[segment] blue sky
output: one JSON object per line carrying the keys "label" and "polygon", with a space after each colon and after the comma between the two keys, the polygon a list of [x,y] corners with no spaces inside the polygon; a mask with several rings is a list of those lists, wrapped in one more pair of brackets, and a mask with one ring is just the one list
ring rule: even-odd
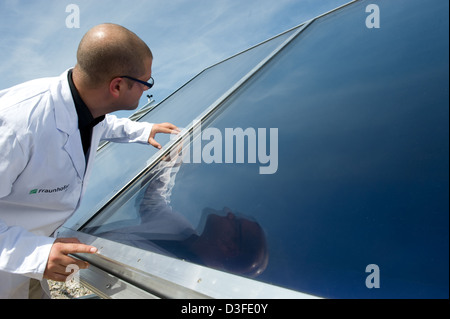
{"label": "blue sky", "polygon": [[[152,50],[155,57],[153,68],[155,86],[150,92],[158,103],[205,68],[299,24],[350,1],[350,0],[173,0],[35,0],[1,0],[0,5],[0,90],[31,79],[59,75],[76,63],[76,50],[79,42],[88,29],[100,23],[109,22],[120,24],[130,29],[143,39]],[[65,11],[69,4],[76,4],[80,10],[80,28],[66,28],[66,18],[71,14]],[[147,99],[143,96],[140,107],[144,105]]]}

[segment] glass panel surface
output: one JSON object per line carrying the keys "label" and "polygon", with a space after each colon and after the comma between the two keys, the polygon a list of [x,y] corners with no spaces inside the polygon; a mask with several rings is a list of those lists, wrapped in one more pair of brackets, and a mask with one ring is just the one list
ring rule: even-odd
{"label": "glass panel surface", "polygon": [[[181,128],[187,127],[193,120],[202,114],[221,96],[294,33],[296,28],[262,43],[205,70],[181,88],[174,94],[170,96],[140,120],[155,123],[170,122]],[[96,162],[91,175],[89,185],[80,207],[74,215],[66,222],[65,226],[70,228],[77,229],[84,216],[90,216],[99,209],[112,197],[133,178],[146,167],[150,159],[156,154],[157,150],[150,146],[138,144],[122,144],[110,143],[97,154]],[[163,147],[169,142],[170,138],[160,133],[156,138]]]}
{"label": "glass panel surface", "polygon": [[[367,29],[365,8],[372,1],[361,1],[316,21],[225,103],[219,112],[202,124],[202,133],[184,143],[180,153],[174,152],[88,224],[83,230],[92,234],[245,276],[255,276],[258,280],[320,296],[335,298],[448,298],[449,212],[448,3],[444,1],[429,2],[416,0],[379,1],[382,26],[378,29]],[[231,130],[238,136],[227,141]],[[269,173],[262,174],[261,168],[270,168]]]}

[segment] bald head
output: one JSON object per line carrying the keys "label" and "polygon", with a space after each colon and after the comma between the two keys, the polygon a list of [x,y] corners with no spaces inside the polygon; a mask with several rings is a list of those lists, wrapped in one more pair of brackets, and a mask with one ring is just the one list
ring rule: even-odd
{"label": "bald head", "polygon": [[85,83],[91,87],[97,87],[110,81],[116,77],[126,75],[134,77],[139,77],[145,74],[145,62],[149,59],[153,59],[152,53],[148,46],[135,34],[129,30],[121,26],[114,24],[101,24],[90,29],[83,37],[79,45],[77,53],[77,68]]}

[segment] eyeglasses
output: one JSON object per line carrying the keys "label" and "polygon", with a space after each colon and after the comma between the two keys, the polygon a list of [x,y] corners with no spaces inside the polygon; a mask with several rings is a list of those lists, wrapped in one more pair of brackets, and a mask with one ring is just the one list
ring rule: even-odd
{"label": "eyeglasses", "polygon": [[147,90],[152,88],[154,84],[154,79],[151,77],[148,82],[143,81],[129,76],[120,76],[120,77],[129,79],[135,81],[144,85],[148,87],[148,89]]}

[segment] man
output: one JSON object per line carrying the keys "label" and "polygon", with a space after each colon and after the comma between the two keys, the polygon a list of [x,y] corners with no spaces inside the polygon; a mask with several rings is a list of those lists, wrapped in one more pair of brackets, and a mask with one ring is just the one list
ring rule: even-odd
{"label": "man", "polygon": [[161,145],[154,139],[157,133],[179,133],[178,129],[170,123],[155,124],[135,122],[107,114],[115,111],[135,109],[143,92],[153,86],[152,71],[153,56],[147,45],[131,31],[115,24],[102,24],[89,30],[79,44],[76,67],[55,78],[40,79],[24,83],[0,92],[0,298],[29,298],[30,278],[39,280],[46,279],[64,281],[71,273],[66,271],[68,265],[76,265],[81,269],[87,268],[88,264],[68,256],[72,253],[95,253],[97,248],[80,243],[77,239],[56,239],[49,237],[78,207],[85,191],[99,141],[130,142],[147,143],[159,149]]}

